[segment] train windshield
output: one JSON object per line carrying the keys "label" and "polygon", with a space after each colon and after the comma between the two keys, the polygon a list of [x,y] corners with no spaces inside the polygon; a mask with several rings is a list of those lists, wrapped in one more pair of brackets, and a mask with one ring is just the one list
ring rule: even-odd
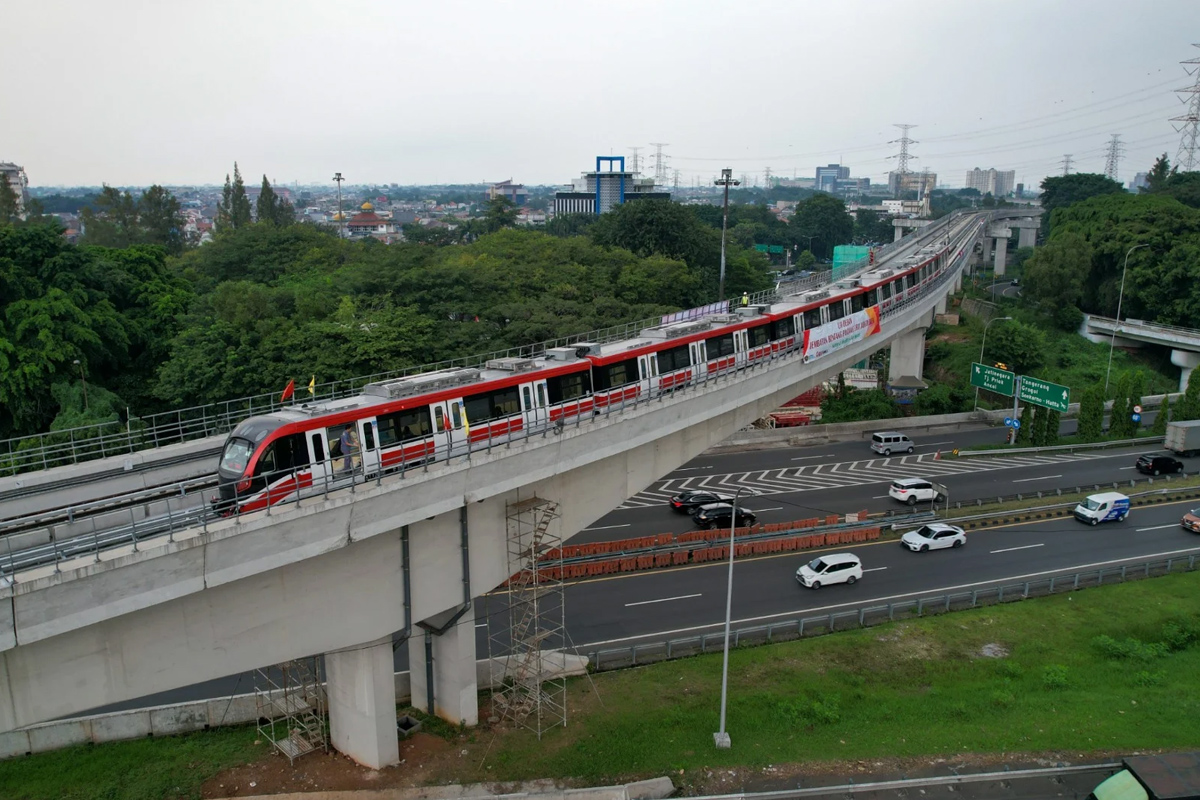
{"label": "train windshield", "polygon": [[223,450],[219,466],[219,471],[231,474],[242,475],[246,467],[250,456],[253,451],[254,445],[248,440],[232,436],[227,442]]}

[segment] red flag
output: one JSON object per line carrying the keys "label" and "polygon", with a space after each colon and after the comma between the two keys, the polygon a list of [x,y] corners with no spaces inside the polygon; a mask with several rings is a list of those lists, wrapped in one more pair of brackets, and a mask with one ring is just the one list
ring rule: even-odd
{"label": "red flag", "polygon": [[294,393],[295,384],[294,379],[289,381],[280,398],[280,402],[283,402],[292,397]]}

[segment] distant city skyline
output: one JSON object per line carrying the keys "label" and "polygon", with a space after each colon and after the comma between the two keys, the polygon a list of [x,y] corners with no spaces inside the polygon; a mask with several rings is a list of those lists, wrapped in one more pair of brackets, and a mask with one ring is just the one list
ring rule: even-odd
{"label": "distant city skyline", "polygon": [[337,170],[352,184],[467,184],[512,180],[529,185],[569,185],[600,155],[628,156],[639,146],[642,174],[653,174],[653,142],[667,142],[668,176],[679,170],[681,184],[709,183],[723,166],[763,183],[767,167],[776,178],[811,177],[817,167],[837,162],[878,184],[895,166],[897,123],[911,124],[910,170],[938,172],[953,187],[976,165],[1014,171],[1017,182],[1034,188],[1071,153],[1073,172],[1103,172],[1109,134],[1120,133],[1126,150],[1117,177],[1126,184],[1165,151],[1173,160],[1180,139],[1168,119],[1184,112],[1174,91],[1194,83],[1177,62],[1200,55],[1191,45],[1200,27],[1200,3],[1172,0],[1143,5],[1100,0],[1085,7],[1063,0],[1006,3],[1001,19],[985,4],[866,0],[836,4],[663,2],[554,3],[544,0],[502,5],[463,1],[416,6],[354,1],[336,4],[211,2],[202,9],[116,0],[100,5],[51,0],[5,9],[6,46],[0,53],[0,73],[21,78],[0,84],[6,126],[0,133],[0,160],[24,166],[31,186],[220,184],[237,160],[246,183],[325,184]]}

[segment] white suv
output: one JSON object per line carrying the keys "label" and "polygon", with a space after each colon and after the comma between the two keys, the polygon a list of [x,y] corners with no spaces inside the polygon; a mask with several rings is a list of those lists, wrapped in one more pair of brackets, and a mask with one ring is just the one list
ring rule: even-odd
{"label": "white suv", "polygon": [[935,502],[943,499],[943,494],[940,486],[926,479],[913,478],[895,480],[891,485],[888,493],[890,497],[911,506],[919,502]]}
{"label": "white suv", "polygon": [[820,556],[799,568],[796,573],[796,578],[799,583],[807,588],[818,589],[823,585],[838,583],[852,584],[862,577],[863,571],[860,559],[851,553],[835,553]]}

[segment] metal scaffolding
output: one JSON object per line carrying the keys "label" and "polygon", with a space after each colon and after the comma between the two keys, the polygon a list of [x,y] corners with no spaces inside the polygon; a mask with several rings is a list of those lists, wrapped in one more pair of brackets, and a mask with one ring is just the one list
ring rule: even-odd
{"label": "metal scaffolding", "polygon": [[329,751],[325,723],[326,697],[321,678],[321,662],[318,656],[285,662],[272,667],[257,670],[255,674],[255,693],[259,734],[267,739],[292,762],[300,756],[318,749]]}
{"label": "metal scaffolding", "polygon": [[[506,592],[508,623],[507,629],[489,623],[489,661],[492,673],[492,714],[496,719],[516,722],[536,732],[539,738],[546,729],[566,724],[566,680],[562,666],[564,614],[561,550],[561,536],[551,532],[551,523],[559,517],[557,503],[535,496],[506,506],[507,552],[510,577]],[[540,560],[543,556],[559,554],[548,560]]]}

